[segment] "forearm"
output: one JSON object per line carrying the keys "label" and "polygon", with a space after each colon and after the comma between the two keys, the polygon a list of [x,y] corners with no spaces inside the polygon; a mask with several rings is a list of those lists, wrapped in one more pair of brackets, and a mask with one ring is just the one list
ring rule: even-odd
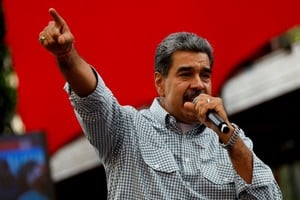
{"label": "forearm", "polygon": [[218,132],[220,139],[224,148],[227,149],[233,166],[235,170],[239,175],[239,176],[243,178],[245,182],[249,184],[252,182],[253,170],[253,154],[251,150],[250,150],[243,140],[241,136],[243,135],[242,130],[236,125],[232,123],[231,125],[229,122],[230,132],[227,134],[223,134],[225,133]]}
{"label": "forearm", "polygon": [[[238,172],[240,177],[236,179],[236,182],[235,182],[238,194],[239,194],[239,199],[259,199],[282,200],[282,194],[279,185],[278,185],[271,169],[271,168],[258,158],[255,153],[248,149],[251,154],[252,162],[251,160],[252,165],[247,165],[250,163],[246,161],[239,163],[239,168],[244,169],[246,172],[248,169],[248,167],[251,167],[252,173],[250,185],[247,180],[245,185],[245,178],[241,174],[245,172]],[[240,155],[236,154],[234,157]],[[234,167],[236,170],[237,168],[235,165]],[[233,160],[232,163],[236,163]],[[243,152],[238,151],[242,154]]]}
{"label": "forearm", "polygon": [[67,55],[59,57],[56,57],[60,70],[62,73],[65,79],[70,85],[73,91],[79,96],[84,97],[89,95],[96,88],[97,80],[89,64],[82,58],[80,56],[74,46],[69,53]]}
{"label": "forearm", "polygon": [[233,166],[237,173],[244,179],[246,183],[251,184],[252,180],[253,170],[253,155],[249,148],[247,147],[240,137],[239,137],[228,153],[229,153]]}

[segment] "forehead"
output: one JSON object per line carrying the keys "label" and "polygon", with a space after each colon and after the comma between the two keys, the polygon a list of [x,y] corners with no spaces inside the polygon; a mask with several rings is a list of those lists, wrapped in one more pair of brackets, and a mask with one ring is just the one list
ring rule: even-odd
{"label": "forehead", "polygon": [[210,65],[210,61],[208,55],[205,53],[200,52],[184,51],[176,51],[178,52],[174,52],[172,56],[172,66],[178,66],[176,67],[185,66],[205,66],[209,67]]}

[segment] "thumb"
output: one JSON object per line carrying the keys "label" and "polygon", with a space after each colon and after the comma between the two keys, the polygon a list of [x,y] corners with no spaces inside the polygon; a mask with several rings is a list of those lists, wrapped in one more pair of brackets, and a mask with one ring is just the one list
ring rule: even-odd
{"label": "thumb", "polygon": [[69,32],[62,34],[58,36],[57,40],[60,45],[70,44],[73,43],[74,39],[73,35]]}
{"label": "thumb", "polygon": [[184,108],[192,112],[195,112],[195,104],[191,102],[185,102],[184,104]]}

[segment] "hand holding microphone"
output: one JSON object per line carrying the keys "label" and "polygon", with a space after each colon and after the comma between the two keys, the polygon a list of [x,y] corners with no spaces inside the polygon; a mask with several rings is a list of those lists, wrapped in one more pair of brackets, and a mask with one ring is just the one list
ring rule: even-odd
{"label": "hand holding microphone", "polygon": [[[223,133],[225,134],[229,132],[230,129],[227,123],[213,110],[209,110],[207,113],[207,119],[211,120],[209,121],[211,122]],[[193,99],[193,103],[196,104],[197,104],[198,100],[198,97],[197,97]],[[210,103],[211,100],[208,97],[207,102],[208,103]]]}

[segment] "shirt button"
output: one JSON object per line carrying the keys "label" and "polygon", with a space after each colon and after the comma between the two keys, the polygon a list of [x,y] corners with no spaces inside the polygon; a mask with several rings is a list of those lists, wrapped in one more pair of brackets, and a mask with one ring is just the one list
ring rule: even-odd
{"label": "shirt button", "polygon": [[228,178],[226,178],[222,179],[226,182],[228,181]]}
{"label": "shirt button", "polygon": [[191,160],[188,158],[183,159],[186,161],[184,162],[189,162]]}

